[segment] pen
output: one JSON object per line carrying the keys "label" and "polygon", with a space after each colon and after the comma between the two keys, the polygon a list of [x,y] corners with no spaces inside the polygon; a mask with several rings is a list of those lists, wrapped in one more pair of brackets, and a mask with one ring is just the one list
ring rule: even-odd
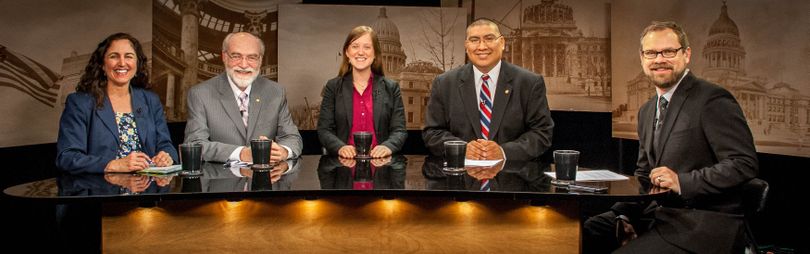
{"label": "pen", "polygon": [[568,184],[568,189],[572,191],[588,192],[597,193],[606,192],[608,187],[604,187],[588,186],[571,184],[569,186]]}

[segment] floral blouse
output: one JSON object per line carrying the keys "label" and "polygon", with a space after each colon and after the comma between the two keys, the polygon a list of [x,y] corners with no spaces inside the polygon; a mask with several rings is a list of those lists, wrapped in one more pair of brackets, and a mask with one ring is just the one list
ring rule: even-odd
{"label": "floral blouse", "polygon": [[119,135],[119,145],[117,158],[121,158],[125,157],[134,151],[142,151],[140,139],[139,137],[135,120],[133,113],[117,113],[115,118],[117,123]]}

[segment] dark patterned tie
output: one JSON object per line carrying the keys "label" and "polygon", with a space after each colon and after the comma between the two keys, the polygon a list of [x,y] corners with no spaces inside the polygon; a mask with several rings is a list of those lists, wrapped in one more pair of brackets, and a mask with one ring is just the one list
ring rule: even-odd
{"label": "dark patterned tie", "polygon": [[668,102],[665,97],[659,97],[658,106],[659,112],[654,128],[653,146],[653,150],[657,149],[660,142],[659,143],[660,137],[660,133],[664,122],[664,118],[667,110]]}
{"label": "dark patterned tie", "polygon": [[239,109],[241,114],[244,125],[247,127],[248,119],[248,111],[249,103],[248,96],[249,95],[244,92],[242,92],[239,96],[240,101],[239,105]]}
{"label": "dark patterned tie", "polygon": [[481,132],[483,139],[488,139],[491,116],[492,103],[491,96],[491,91],[489,86],[488,81],[490,77],[486,74],[482,74],[482,84],[480,94],[480,100],[481,102],[479,106],[480,110],[480,114]]}

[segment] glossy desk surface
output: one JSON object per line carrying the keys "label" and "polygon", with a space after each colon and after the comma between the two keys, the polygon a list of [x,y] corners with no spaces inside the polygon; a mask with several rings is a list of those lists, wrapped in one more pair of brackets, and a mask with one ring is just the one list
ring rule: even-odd
{"label": "glossy desk surface", "polygon": [[[530,161],[506,161],[492,167],[468,167],[466,173],[450,174],[441,169],[442,159],[417,155],[397,156],[374,160],[347,160],[329,156],[311,155],[281,163],[270,170],[253,170],[249,168],[229,167],[221,163],[205,162],[202,176],[186,176],[180,173],[165,175],[119,174],[99,174],[63,175],[59,177],[13,186],[3,191],[8,195],[18,198],[59,203],[95,201],[104,202],[129,201],[153,201],[179,199],[218,198],[231,199],[284,196],[288,197],[359,196],[367,195],[388,198],[413,196],[418,197],[432,196],[473,199],[484,198],[500,198],[534,200],[553,199],[584,199],[595,198],[619,201],[651,199],[653,195],[641,194],[642,185],[636,177],[630,176],[628,180],[605,182],[593,182],[577,183],[584,185],[607,187],[608,191],[604,193],[593,193],[572,191],[552,185],[551,178],[542,172],[551,171],[550,164]],[[490,190],[486,191],[481,190],[482,179],[489,179]]]}

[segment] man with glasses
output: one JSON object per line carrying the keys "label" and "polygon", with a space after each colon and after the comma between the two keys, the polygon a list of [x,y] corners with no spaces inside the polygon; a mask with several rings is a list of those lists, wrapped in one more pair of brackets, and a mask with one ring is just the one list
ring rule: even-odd
{"label": "man with glasses", "polygon": [[293,122],[286,101],[285,89],[275,82],[259,76],[265,46],[259,37],[245,32],[229,33],[223,41],[222,52],[222,60],[225,66],[226,72],[193,87],[188,92],[188,117],[185,132],[185,143],[200,143],[203,147],[203,160],[223,162],[231,160],[251,162],[250,141],[256,138],[268,138],[273,140],[271,147],[271,162],[277,162],[300,155],[302,148],[302,140],[297,128]]}
{"label": "man with glasses", "polygon": [[638,116],[639,155],[635,175],[654,192],[666,192],[665,197],[650,203],[616,203],[610,211],[591,218],[584,223],[583,253],[607,253],[620,246],[618,253],[742,253],[743,244],[741,216],[732,214],[742,214],[741,186],[758,174],[758,164],[752,135],[742,111],[732,94],[721,87],[696,77],[686,66],[690,62],[691,52],[685,30],[674,22],[653,22],[642,31],[639,55],[643,71],[654,86],[657,94],[640,108]]}
{"label": "man with glasses", "polygon": [[504,159],[529,160],[537,158],[551,146],[553,123],[549,111],[544,81],[542,76],[501,60],[505,46],[505,39],[501,34],[497,24],[487,19],[479,19],[467,26],[465,46],[469,63],[438,76],[433,82],[430,100],[427,107],[426,120],[423,132],[424,143],[433,155],[443,155],[443,145],[444,141],[459,140],[468,142],[466,150],[468,159]]}

